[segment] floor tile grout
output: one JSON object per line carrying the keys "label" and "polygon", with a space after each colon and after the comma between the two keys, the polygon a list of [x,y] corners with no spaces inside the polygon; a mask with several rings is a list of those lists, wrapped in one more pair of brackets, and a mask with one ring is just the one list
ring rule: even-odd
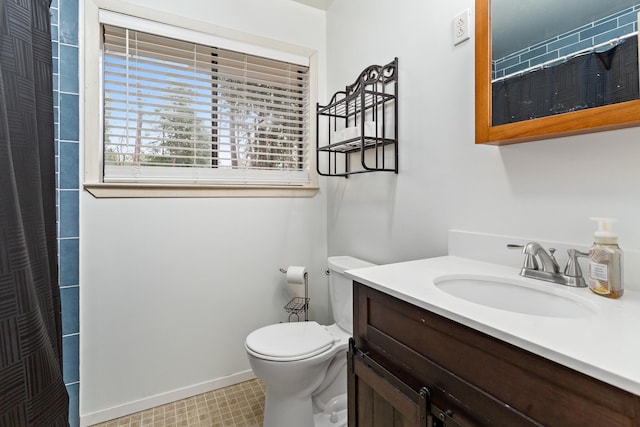
{"label": "floor tile grout", "polygon": [[93,427],[258,427],[262,426],[264,413],[265,389],[264,384],[258,379],[249,381],[212,391],[133,414],[120,418],[94,425]]}

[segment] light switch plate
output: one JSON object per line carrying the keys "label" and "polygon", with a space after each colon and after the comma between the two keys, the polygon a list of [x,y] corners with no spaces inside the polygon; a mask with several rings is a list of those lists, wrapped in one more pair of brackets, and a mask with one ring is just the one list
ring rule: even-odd
{"label": "light switch plate", "polygon": [[453,46],[457,45],[469,39],[470,26],[469,21],[469,9],[467,9],[455,16],[453,22]]}

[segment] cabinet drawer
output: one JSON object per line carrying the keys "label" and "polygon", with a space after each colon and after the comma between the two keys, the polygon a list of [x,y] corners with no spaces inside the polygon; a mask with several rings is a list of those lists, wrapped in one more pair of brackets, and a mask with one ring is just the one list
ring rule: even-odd
{"label": "cabinet drawer", "polygon": [[528,426],[537,425],[580,426],[590,425],[629,426],[640,426],[640,408],[639,397],[504,342],[360,284],[354,283],[354,334],[356,346],[386,362],[385,367],[408,383],[423,384],[429,388],[432,400],[437,406],[471,415],[479,425]]}

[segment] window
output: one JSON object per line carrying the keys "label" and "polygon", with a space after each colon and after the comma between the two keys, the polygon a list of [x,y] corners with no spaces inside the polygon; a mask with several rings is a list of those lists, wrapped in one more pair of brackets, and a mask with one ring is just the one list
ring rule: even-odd
{"label": "window", "polygon": [[161,24],[130,17],[121,20],[116,13],[101,14],[102,47],[101,74],[102,97],[101,183],[109,183],[223,186],[288,187],[307,186],[312,183],[311,169],[310,90],[309,65],[289,61],[193,41],[193,31],[184,30],[190,37],[182,38],[180,31],[148,31],[157,28],[167,30]]}

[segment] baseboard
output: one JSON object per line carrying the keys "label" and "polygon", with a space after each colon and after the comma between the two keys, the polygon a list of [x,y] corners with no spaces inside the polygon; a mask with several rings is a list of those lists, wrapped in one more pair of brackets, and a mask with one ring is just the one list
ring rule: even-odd
{"label": "baseboard", "polygon": [[255,374],[250,370],[243,372],[201,383],[152,396],[132,402],[87,414],[80,414],[80,426],[85,427],[111,420],[166,404],[225,387],[236,384],[256,378]]}

